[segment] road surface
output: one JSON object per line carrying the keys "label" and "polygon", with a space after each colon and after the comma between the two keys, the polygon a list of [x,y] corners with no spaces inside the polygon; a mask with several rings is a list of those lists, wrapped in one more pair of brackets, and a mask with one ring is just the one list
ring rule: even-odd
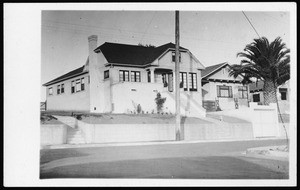
{"label": "road surface", "polygon": [[129,146],[94,147],[84,148],[52,149],[41,150],[40,169],[40,179],[51,178],[142,178],[173,179],[171,178],[182,179],[288,179],[288,161],[284,161],[276,159],[266,159],[258,157],[249,156],[244,154],[247,148],[278,145],[284,145],[285,140],[255,140],[251,141],[215,142],[188,143],[178,144],[168,144]]}

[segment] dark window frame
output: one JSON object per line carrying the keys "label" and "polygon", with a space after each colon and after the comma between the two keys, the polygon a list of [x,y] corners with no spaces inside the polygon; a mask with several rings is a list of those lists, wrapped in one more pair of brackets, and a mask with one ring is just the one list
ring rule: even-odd
{"label": "dark window frame", "polygon": [[84,77],[80,79],[80,80],[81,86],[80,84],[81,88],[81,91],[84,91],[85,89],[85,78]]}
{"label": "dark window frame", "polygon": [[[190,72],[189,74],[190,78],[189,76],[190,81],[188,82],[191,82],[191,87],[189,84],[189,90],[192,91],[197,91],[198,89],[197,77],[197,73],[194,73]],[[194,79],[193,75],[194,77],[195,75],[195,81]]]}
{"label": "dark window frame", "polygon": [[62,83],[61,86],[61,94],[65,93],[64,92],[64,83]]}
{"label": "dark window frame", "polygon": [[[239,98],[242,99],[248,99],[248,87],[246,86],[238,86]],[[245,98],[244,96],[244,92],[246,92],[247,96]],[[242,97],[240,97],[240,96],[240,91],[242,95]]]}
{"label": "dark window frame", "polygon": [[131,82],[141,82],[141,72],[139,71],[131,71],[130,78],[131,78]]}
{"label": "dark window frame", "polygon": [[281,95],[281,100],[287,100],[287,89],[285,88],[279,88],[279,92]]}
{"label": "dark window frame", "polygon": [[[129,71],[127,70],[119,70],[119,81],[122,82],[129,82]],[[125,75],[126,77],[125,73],[127,73],[127,81],[126,79]]]}
{"label": "dark window frame", "polygon": [[72,82],[71,80],[71,92],[72,94],[75,93],[75,88],[76,84],[74,79]]}
{"label": "dark window frame", "polygon": [[[180,72],[180,88],[183,88],[185,92],[186,91],[188,90],[188,81],[187,76],[188,76],[187,72]],[[184,83],[184,78],[185,78],[185,82]],[[184,76],[185,74],[185,77]]]}
{"label": "dark window frame", "polygon": [[104,79],[108,79],[109,77],[109,70],[105,70],[104,73]]}
{"label": "dark window frame", "polygon": [[[224,98],[233,98],[232,87],[232,86],[221,85],[217,85],[217,97]],[[222,96],[221,94],[221,90],[227,90],[228,92],[228,96]]]}
{"label": "dark window frame", "polygon": [[260,102],[260,94],[253,94],[253,102]]}
{"label": "dark window frame", "polygon": [[60,86],[61,85],[57,85],[57,93],[59,96],[60,93],[60,89],[61,91]]}

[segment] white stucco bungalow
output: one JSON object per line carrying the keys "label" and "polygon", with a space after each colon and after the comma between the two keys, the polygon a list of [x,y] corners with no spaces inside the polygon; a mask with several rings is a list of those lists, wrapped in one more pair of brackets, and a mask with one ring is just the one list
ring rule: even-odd
{"label": "white stucco bungalow", "polygon": [[203,106],[209,111],[215,111],[218,106],[222,110],[226,110],[237,109],[241,106],[248,106],[249,96],[249,90],[248,85],[243,85],[241,81],[242,81],[242,75],[235,78],[233,76],[229,76],[229,64],[226,62],[207,67],[203,70],[201,70],[202,80],[202,90]]}
{"label": "white stucco bungalow", "polygon": [[[47,106],[47,110],[74,111],[82,111],[94,113],[130,113],[135,112],[139,103],[143,113],[156,113],[156,104],[154,100],[159,91],[163,97],[167,97],[164,105],[163,112],[170,113],[175,113],[175,107],[174,80],[173,80],[175,65],[175,45],[171,42],[158,47],[147,47],[135,45],[130,45],[107,42],[98,47],[97,44],[97,36],[93,35],[88,37],[89,51],[89,55],[86,62],[83,66],[44,84],[47,90],[46,96]],[[205,110],[202,106],[201,75],[201,71],[205,68],[187,48],[180,47],[180,67],[181,91],[181,112],[183,115],[196,116],[205,116]]]}

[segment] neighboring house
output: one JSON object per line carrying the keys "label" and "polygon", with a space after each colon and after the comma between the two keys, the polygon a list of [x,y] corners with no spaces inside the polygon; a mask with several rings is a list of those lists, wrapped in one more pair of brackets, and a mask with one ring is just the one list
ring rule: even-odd
{"label": "neighboring house", "polygon": [[[131,113],[136,112],[139,103],[144,113],[156,113],[156,106],[155,99],[159,91],[163,97],[166,97],[163,112],[168,113],[175,113],[174,75],[175,63],[175,45],[170,43],[157,47],[147,47],[135,45],[129,45],[113,43],[105,43],[98,47],[97,44],[97,36],[93,35],[88,38],[89,46],[89,55],[85,65],[68,73],[46,83],[43,86],[47,87],[47,110],[80,111],[87,111],[93,113]],[[201,71],[204,67],[187,48],[180,47],[180,59],[181,101],[181,112],[183,115],[200,116],[205,116],[205,111],[202,107],[201,75]]]}
{"label": "neighboring house", "polygon": [[219,64],[210,66],[201,71],[202,79],[202,88],[203,106],[209,111],[215,111],[218,107],[222,110],[238,109],[241,106],[248,106],[249,92],[248,85],[243,85],[241,82],[243,77],[239,76],[236,78],[229,76],[229,64],[227,62]]}
{"label": "neighboring house", "polygon": [[[277,98],[279,105],[281,114],[289,114],[290,98],[289,99],[290,89],[290,81],[286,81],[284,84],[280,85],[277,89]],[[259,104],[263,104],[264,100],[263,93],[263,89],[264,83],[263,81],[259,81],[254,83],[249,84],[250,94],[250,98],[251,102],[258,102]]]}

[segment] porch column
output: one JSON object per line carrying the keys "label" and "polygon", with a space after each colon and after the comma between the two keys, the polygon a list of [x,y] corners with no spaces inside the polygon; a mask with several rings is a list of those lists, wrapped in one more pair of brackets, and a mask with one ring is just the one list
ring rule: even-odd
{"label": "porch column", "polygon": [[155,81],[154,73],[154,69],[150,69],[150,77],[151,83],[155,83],[155,82],[154,79]]}

